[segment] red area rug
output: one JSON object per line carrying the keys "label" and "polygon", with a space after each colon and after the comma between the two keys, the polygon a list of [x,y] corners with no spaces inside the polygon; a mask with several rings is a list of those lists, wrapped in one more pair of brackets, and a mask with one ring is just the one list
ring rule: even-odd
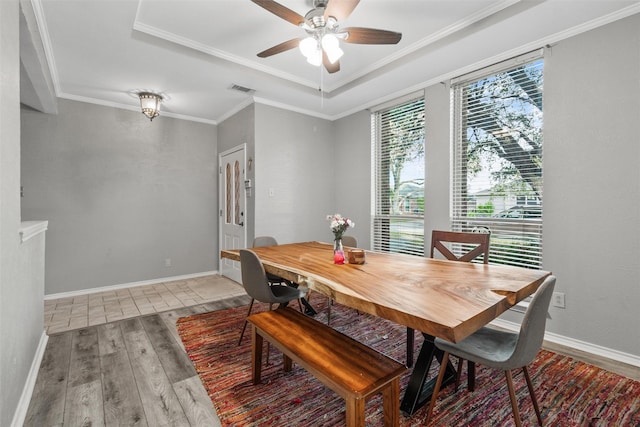
{"label": "red area rug", "polygon": [[[344,401],[296,364],[292,372],[282,373],[282,355],[272,347],[270,353],[270,365],[263,368],[261,384],[254,386],[251,382],[250,355],[250,325],[240,347],[237,343],[246,311],[246,306],[180,318],[177,323],[178,332],[224,426],[327,426],[344,425]],[[546,426],[640,426],[640,383],[575,360],[543,350],[531,366],[530,371]],[[441,392],[431,425],[436,426],[510,426],[514,424],[504,373],[478,365],[475,392],[466,391],[466,368],[459,388],[456,392],[450,385]],[[332,308],[331,326],[402,363],[405,358],[406,327],[335,304]],[[521,371],[514,378],[523,425],[537,425],[535,414]],[[367,426],[382,426],[382,401],[377,395],[367,403]],[[401,426],[423,426],[426,412],[425,406],[409,418],[401,416]],[[312,302],[319,312],[316,318],[326,324],[326,311],[320,297],[315,296]],[[402,379],[401,396],[409,378],[408,372]],[[416,348],[423,342],[416,333]],[[253,310],[267,309],[259,304]],[[432,370],[438,370],[435,362]]]}

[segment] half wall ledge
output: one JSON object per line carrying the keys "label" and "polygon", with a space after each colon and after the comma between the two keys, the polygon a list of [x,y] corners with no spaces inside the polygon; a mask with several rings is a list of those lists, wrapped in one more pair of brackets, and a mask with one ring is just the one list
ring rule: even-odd
{"label": "half wall ledge", "polygon": [[30,239],[47,230],[48,226],[48,221],[23,221],[19,230],[21,241],[23,243]]}

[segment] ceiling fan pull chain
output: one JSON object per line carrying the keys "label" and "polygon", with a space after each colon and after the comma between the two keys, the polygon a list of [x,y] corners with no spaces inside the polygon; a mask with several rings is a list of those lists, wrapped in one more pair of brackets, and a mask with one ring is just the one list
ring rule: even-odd
{"label": "ceiling fan pull chain", "polygon": [[324,100],[323,81],[323,68],[321,67],[319,68],[320,78],[320,86],[319,90],[321,95],[321,109],[325,108],[324,107]]}

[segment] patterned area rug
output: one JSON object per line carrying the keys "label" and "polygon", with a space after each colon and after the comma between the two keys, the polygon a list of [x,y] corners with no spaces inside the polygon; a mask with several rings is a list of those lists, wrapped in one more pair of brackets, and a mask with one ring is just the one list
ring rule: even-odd
{"label": "patterned area rug", "polygon": [[[251,382],[250,355],[251,339],[249,326],[240,347],[237,343],[246,311],[246,306],[180,318],[177,323],[178,330],[187,351],[211,399],[224,426],[327,426],[344,425],[344,401],[296,364],[292,372],[282,373],[282,355],[271,346],[269,366],[263,368],[261,384],[254,386]],[[564,356],[542,350],[530,368],[532,379],[546,426],[640,426],[640,383]],[[466,390],[466,368],[463,372],[461,384],[456,392],[449,385],[440,394],[431,426],[510,426],[514,424],[504,373],[479,365],[476,370],[476,391],[471,393]],[[335,304],[331,311],[331,326],[402,363],[405,359],[406,327]],[[538,425],[522,373],[513,373],[523,425]],[[382,401],[377,395],[367,402],[366,426],[382,426]],[[423,407],[410,418],[401,415],[401,426],[423,426],[427,407]],[[315,294],[312,303],[318,311],[317,320],[326,323],[326,299]],[[409,379],[408,372],[402,379],[401,395]],[[416,353],[423,340],[416,334]],[[256,304],[253,311],[266,310],[266,306]],[[434,375],[438,368],[435,362],[432,368]]]}

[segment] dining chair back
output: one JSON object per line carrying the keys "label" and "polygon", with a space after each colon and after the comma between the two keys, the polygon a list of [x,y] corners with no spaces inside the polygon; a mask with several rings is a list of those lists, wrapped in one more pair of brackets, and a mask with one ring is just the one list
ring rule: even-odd
{"label": "dining chair back", "polygon": [[[258,257],[253,251],[247,250],[240,250],[242,282],[247,293],[256,300],[266,303],[276,303],[280,302],[276,297],[268,281],[264,267]],[[291,293],[294,299],[298,296],[297,292]],[[288,302],[289,298],[282,301],[283,302]]]}
{"label": "dining chair back", "polygon": [[[253,247],[257,247],[274,246],[278,245],[277,240],[272,236],[259,236],[254,238],[253,243]],[[271,285],[272,284],[288,284],[284,279],[278,276],[268,273],[267,272],[267,277]]]}
{"label": "dining chair back", "polygon": [[[481,255],[483,256],[483,263],[487,264],[489,256],[490,234],[486,233],[460,232],[433,230],[432,233],[430,257],[433,258],[436,250],[448,260],[471,262]],[[458,249],[453,249],[451,245],[458,245]]]}
{"label": "dining chair back", "polygon": [[[306,288],[300,287],[273,285],[273,283],[284,283],[284,279],[279,278],[276,276],[269,277],[265,271],[264,267],[255,252],[245,249],[241,249],[240,254],[242,282],[246,292],[251,298],[246,317],[250,316],[255,300],[265,303],[269,303],[269,307],[271,310],[272,304],[277,303],[284,305],[290,301],[298,299],[300,308],[302,312],[300,300],[306,293]],[[247,320],[245,319],[237,345],[240,345],[247,325]]]}
{"label": "dining chair back", "polygon": [[428,411],[428,418],[431,416],[444,375],[450,354],[493,368],[503,370],[505,373],[511,404],[516,426],[520,426],[521,422],[512,377],[511,370],[522,368],[539,424],[543,424],[541,415],[527,367],[534,360],[542,345],[545,331],[548,310],[556,281],[555,276],[548,276],[536,292],[528,306],[518,333],[487,327],[482,328],[458,343],[452,343],[442,339],[436,338],[434,342],[437,348],[444,351],[441,368],[433,392]]}
{"label": "dining chair back", "polygon": [[277,241],[274,237],[270,236],[259,236],[254,238],[253,243],[253,247],[257,247],[272,246],[278,245]]}
{"label": "dining chair back", "polygon": [[517,367],[529,365],[534,360],[542,345],[544,339],[548,310],[555,286],[556,280],[556,276],[549,276],[543,283],[533,297],[523,319],[515,346],[509,359],[505,361],[496,360],[495,367],[506,369],[516,369]]}
{"label": "dining chair back", "polygon": [[[436,251],[449,260],[466,262],[470,262],[482,255],[482,259],[484,264],[488,263],[489,256],[490,234],[485,233],[460,232],[437,230],[433,230],[431,240],[430,257],[434,258]],[[413,363],[414,329],[407,327],[407,340],[406,344],[407,366],[411,367]],[[474,387],[473,364],[468,364],[468,368],[471,372],[469,376],[468,387],[472,391]],[[462,360],[459,362],[456,377],[456,387],[459,383],[462,364]],[[459,245],[456,249],[451,245]]]}
{"label": "dining chair back", "polygon": [[357,240],[354,236],[346,235],[342,235],[342,240],[343,246],[351,247],[356,249],[358,245]]}

